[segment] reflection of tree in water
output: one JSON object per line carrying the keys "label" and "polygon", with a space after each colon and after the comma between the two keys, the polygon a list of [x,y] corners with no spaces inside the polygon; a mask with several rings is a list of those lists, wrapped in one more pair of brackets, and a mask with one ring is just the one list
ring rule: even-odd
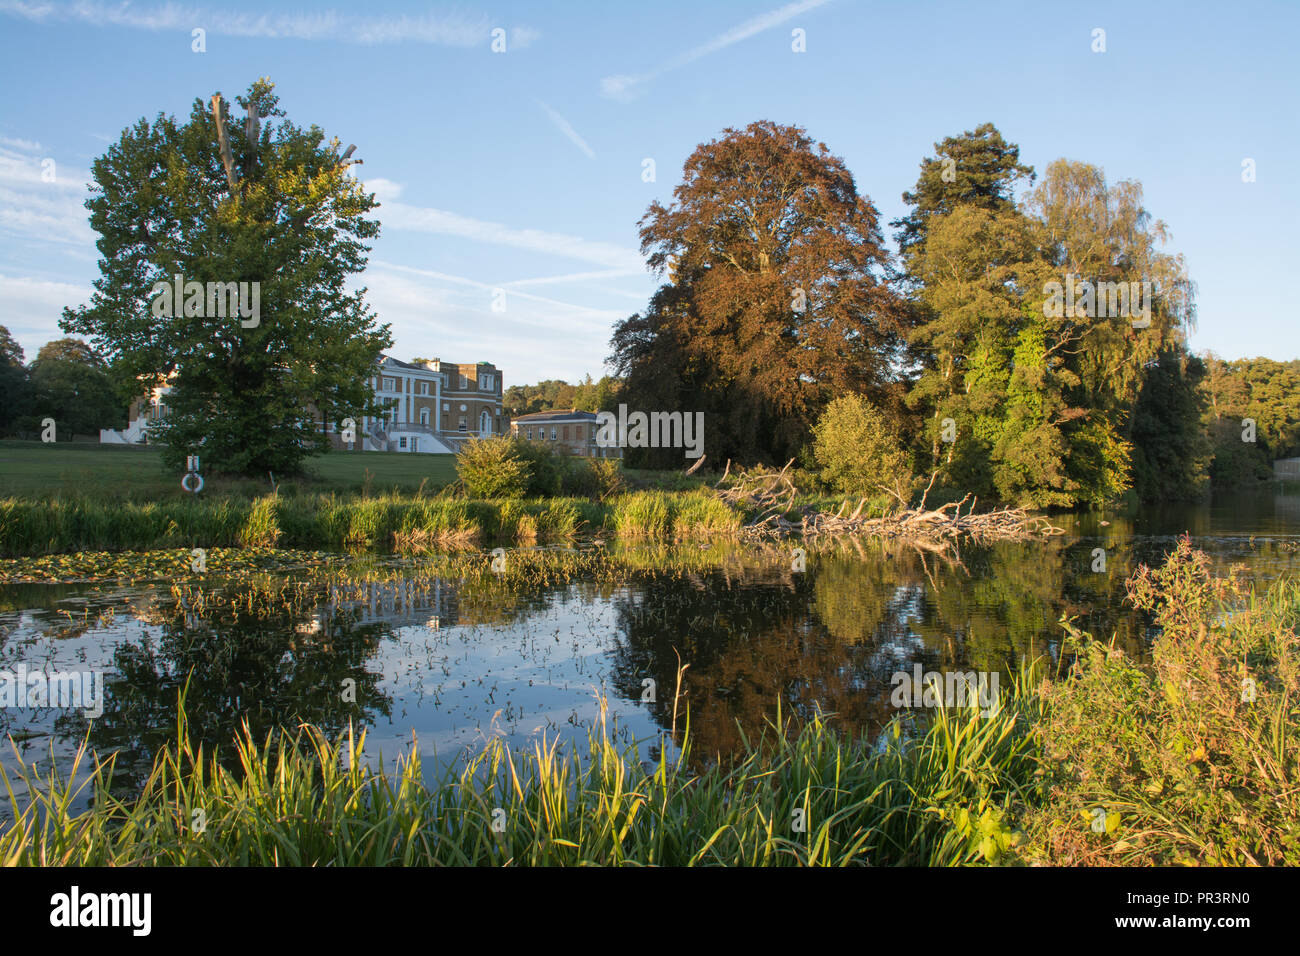
{"label": "reflection of tree in water", "polygon": [[[116,647],[111,663],[117,675],[110,680],[104,715],[90,724],[90,743],[101,753],[119,749],[117,786],[138,787],[152,763],[155,752],[175,738],[177,694],[188,684],[186,711],[191,737],[210,753],[215,746],[233,767],[233,741],[245,723],[259,742],[275,727],[291,728],[308,721],[335,735],[349,724],[390,713],[391,701],[377,688],[382,676],[364,667],[396,625],[384,615],[374,616],[363,603],[332,600],[328,588],[315,588],[316,601],[268,602],[214,602],[197,614],[179,601],[154,604],[147,619],[161,628],[161,634]],[[58,718],[59,733],[83,735],[86,719],[77,711]],[[355,695],[343,693],[355,686]]]}
{"label": "reflection of tree in water", "polygon": [[[887,716],[888,694],[867,653],[844,648],[809,613],[811,584],[806,574],[754,574],[743,587],[726,587],[720,575],[700,574],[651,580],[635,594],[616,599],[619,632],[612,652],[612,682],[628,699],[640,701],[644,677],[656,681],[656,700],[646,705],[662,728],[671,727],[678,651],[690,668],[684,677],[685,705],[689,705],[693,754],[700,760],[737,752],[742,742],[741,731],[753,740],[776,714],[778,700],[784,714],[802,720],[820,712],[834,712],[849,726],[876,726]],[[686,722],[684,705],[678,715],[679,732]]]}
{"label": "reflection of tree in water", "polygon": [[962,547],[960,564],[945,562],[898,543],[870,542],[837,545],[810,553],[806,573],[793,573],[781,566],[747,575],[743,587],[732,587],[718,574],[658,576],[617,601],[618,633],[612,655],[614,684],[628,700],[640,701],[644,677],[656,680],[656,701],[646,705],[661,727],[671,727],[678,650],[690,668],[685,677],[696,756],[731,752],[742,742],[737,724],[751,738],[775,715],[778,698],[785,713],[804,719],[819,709],[836,713],[841,722],[869,735],[896,713],[890,702],[892,673],[920,664],[926,669],[962,668],[1016,675],[1021,662],[1051,655],[1062,635],[1060,616],[1084,614],[1097,633],[1141,643],[1144,625],[1141,614],[1123,604],[1124,580],[1131,560],[1119,528],[1111,540],[1111,574],[1093,573],[1089,548],[1059,540]]}

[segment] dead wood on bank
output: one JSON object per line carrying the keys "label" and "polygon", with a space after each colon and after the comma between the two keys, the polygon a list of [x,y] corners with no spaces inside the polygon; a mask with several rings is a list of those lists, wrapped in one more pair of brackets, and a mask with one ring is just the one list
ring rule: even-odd
{"label": "dead wood on bank", "polygon": [[791,518],[799,492],[789,474],[793,459],[779,472],[749,471],[734,475],[731,485],[717,492],[724,501],[752,512],[755,516],[740,529],[744,536],[761,538],[797,535],[813,538],[820,536],[861,535],[889,539],[904,539],[923,550],[945,552],[949,543],[964,538],[976,541],[1019,540],[1063,534],[1063,530],[1052,525],[1047,519],[1016,507],[980,512],[975,510],[978,499],[968,494],[962,500],[927,510],[925,502],[939,472],[934,472],[918,506],[910,507],[902,488],[880,488],[898,501],[897,506],[883,516],[871,517],[862,515],[868,499],[846,499],[835,513],[820,511],[810,505],[799,509],[797,521]]}

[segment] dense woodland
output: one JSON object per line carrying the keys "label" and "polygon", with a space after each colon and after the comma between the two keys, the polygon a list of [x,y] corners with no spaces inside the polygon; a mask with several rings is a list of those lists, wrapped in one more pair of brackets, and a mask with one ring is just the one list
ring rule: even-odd
{"label": "dense woodland", "polygon": [[[714,458],[779,463],[795,456],[814,470],[819,462],[813,431],[835,397],[857,396],[870,421],[875,460],[901,450],[915,475],[939,472],[946,487],[1030,507],[1097,505],[1132,493],[1143,499],[1191,498],[1204,492],[1212,476],[1227,484],[1266,474],[1268,460],[1297,452],[1297,363],[1219,361],[1190,354],[1186,339],[1195,322],[1195,288],[1180,256],[1164,251],[1169,230],[1144,207],[1140,182],[1111,181],[1094,165],[1061,158],[1038,174],[991,123],[943,140],[921,163],[916,187],[902,195],[911,212],[891,224],[900,255],[887,251],[877,209],[839,158],[798,128],[761,121],[700,146],[688,160],[670,204],[653,203],[641,221],[642,250],[663,282],[646,309],[616,326],[610,359],[629,407],[706,412],[706,451]],[[1115,314],[1086,303],[1052,309],[1048,289],[1070,283],[1148,283],[1140,324],[1136,308]],[[636,463],[671,465],[672,451],[635,452]],[[1241,417],[1257,419],[1257,440],[1243,442]]]}

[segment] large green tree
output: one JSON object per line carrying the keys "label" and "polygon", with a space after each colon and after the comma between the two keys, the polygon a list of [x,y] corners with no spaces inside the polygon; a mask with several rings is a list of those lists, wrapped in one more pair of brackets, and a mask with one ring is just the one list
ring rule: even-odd
{"label": "large green tree", "polygon": [[[92,164],[93,194],[86,204],[102,258],[90,305],[64,311],[64,331],[89,335],[120,376],[139,392],[170,376],[169,413],[159,429],[170,463],[179,464],[187,454],[202,452],[205,469],[244,473],[293,472],[306,456],[329,447],[320,423],[380,413],[364,380],[392,336],[365,303],[365,290],[347,291],[347,279],[365,267],[368,240],[378,235],[379,224],[365,216],[378,205],[346,171],[346,154],[316,126],[304,129],[285,120],[269,80],[262,78],[236,99],[247,117],[231,116],[232,104],[217,95],[217,117],[209,104],[196,100],[187,123],[160,114],[152,123],[142,118]],[[159,287],[177,275],[197,283],[258,283],[260,313],[255,320],[214,308],[213,299],[186,299],[167,315],[158,315]]]}
{"label": "large green tree", "polygon": [[[913,315],[909,340],[916,376],[907,400],[924,420],[917,451],[944,469],[949,485],[1034,507],[1099,504],[1119,496],[1136,481],[1143,495],[1192,494],[1204,481],[1206,456],[1197,431],[1196,370],[1188,365],[1184,333],[1193,319],[1192,288],[1180,258],[1161,252],[1167,229],[1144,210],[1140,184],[1126,181],[1111,185],[1096,166],[1061,160],[1050,165],[1039,184],[1016,207],[1011,186],[1029,172],[991,126],[939,143],[939,156],[924,160],[916,191],[904,195],[917,208],[899,224]],[[1096,301],[1092,310],[1051,308],[1049,289],[1067,284],[1148,283],[1150,301],[1139,296],[1113,316]],[[1158,394],[1177,405],[1189,420],[1180,429],[1155,407]],[[960,163],[944,163],[961,156],[975,171],[963,182]],[[1158,369],[1160,381],[1144,391],[1151,370]]]}

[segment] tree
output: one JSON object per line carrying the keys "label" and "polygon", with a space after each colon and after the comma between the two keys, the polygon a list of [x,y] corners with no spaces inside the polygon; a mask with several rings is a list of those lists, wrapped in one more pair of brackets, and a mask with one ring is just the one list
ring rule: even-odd
{"label": "tree", "polygon": [[[94,192],[87,204],[103,258],[90,305],[64,311],[64,331],[89,335],[127,386],[137,390],[170,375],[169,414],[159,427],[167,461],[174,466],[201,449],[208,469],[242,473],[293,472],[307,455],[328,449],[328,440],[310,412],[335,424],[383,412],[365,384],[381,351],[392,344],[388,325],[377,326],[363,289],[347,293],[345,280],[365,267],[366,240],[378,236],[378,223],[365,217],[378,203],[346,174],[347,154],[338,155],[338,139],[326,143],[322,129],[268,121],[285,115],[265,77],[235,100],[250,113],[244,123],[229,116],[230,104],[215,95],[216,116],[198,99],[186,124],[160,114],[152,124],[142,118],[93,163]],[[166,309],[165,290],[178,274],[186,284],[182,302]],[[243,283],[239,315],[228,283]]]}
{"label": "tree", "polygon": [[617,410],[622,389],[622,381],[610,376],[604,376],[597,382],[593,382],[589,374],[582,383],[578,386],[575,393],[573,407],[578,410],[593,412]]}
{"label": "tree", "polygon": [[32,418],[38,422],[45,417],[54,418],[60,432],[70,437],[77,434],[96,435],[100,429],[121,426],[125,417],[123,404],[119,399],[104,360],[83,341],[73,338],[64,338],[49,342],[41,348],[29,371],[32,388]]}
{"label": "tree", "polygon": [[30,400],[30,386],[22,349],[4,326],[0,326],[0,434],[6,434],[15,428],[27,413]]}
{"label": "tree", "polygon": [[905,264],[914,247],[923,246],[931,217],[944,215],[960,207],[972,207],[995,213],[1010,211],[1014,206],[1013,188],[1017,182],[1026,179],[1032,182],[1035,177],[1033,168],[1019,163],[1019,146],[1007,142],[992,123],[984,123],[974,129],[934,144],[935,156],[923,159],[915,191],[902,193],[903,201],[913,207],[908,216],[892,222]]}
{"label": "tree", "polygon": [[517,444],[511,437],[494,436],[487,438],[472,438],[463,445],[456,458],[457,473],[471,497],[490,499],[521,499],[527,487],[530,475],[530,466],[517,455]]}
{"label": "tree", "polygon": [[897,435],[881,412],[859,395],[845,395],[834,400],[827,406],[814,427],[813,457],[819,466],[822,479],[839,493],[863,497],[875,497],[884,489],[909,490],[913,476]]}
{"label": "tree", "polygon": [[799,451],[820,411],[836,394],[863,393],[883,408],[897,410],[900,389],[895,364],[902,348],[901,305],[888,282],[889,257],[883,246],[876,208],[858,190],[844,163],[798,128],[762,121],[699,146],[687,160],[671,205],[652,203],[640,224],[643,250],[653,271],[667,278],[646,314],[631,317],[615,329],[613,367],[627,378],[628,403],[666,410],[705,411],[710,455],[770,461]]}
{"label": "tree", "polygon": [[[943,466],[948,485],[1032,507],[1098,505],[1121,495],[1142,471],[1141,493],[1166,494],[1175,487],[1191,494],[1204,477],[1204,455],[1197,451],[1197,437],[1165,421],[1150,405],[1137,433],[1134,419],[1148,374],[1163,363],[1186,372],[1186,330],[1194,317],[1193,290],[1180,258],[1159,251],[1168,231],[1143,208],[1141,184],[1125,181],[1111,186],[1095,166],[1062,160],[1053,163],[1018,208],[1012,205],[1011,184],[1031,171],[1017,163],[1018,152],[988,126],[937,145],[941,156],[964,156],[972,174],[944,176],[942,158],[926,159],[916,191],[904,195],[917,208],[899,224],[914,317],[908,341],[917,376],[907,400],[926,422],[917,450]],[[1167,397],[1197,421],[1196,403],[1186,404],[1188,386],[1170,381]],[[1049,290],[1069,284],[1069,308],[1057,308]],[[1100,290],[1123,286],[1124,295],[1116,312]],[[1074,308],[1074,293],[1086,286],[1097,291]],[[1161,462],[1162,481],[1150,482],[1153,462]],[[1136,460],[1134,441],[1145,443]]]}

